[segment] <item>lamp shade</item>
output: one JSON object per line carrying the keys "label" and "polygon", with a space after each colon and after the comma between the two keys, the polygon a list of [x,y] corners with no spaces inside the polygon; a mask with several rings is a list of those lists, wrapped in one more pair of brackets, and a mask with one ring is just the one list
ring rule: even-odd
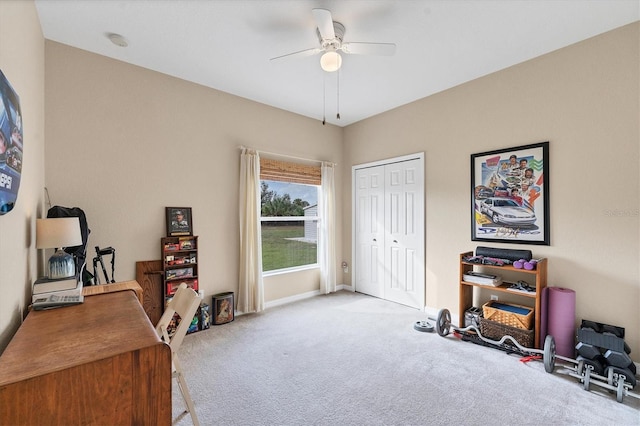
{"label": "lamp shade", "polygon": [[37,249],[55,248],[72,247],[82,245],[82,238],[79,219],[78,217],[67,217],[63,218],[55,218],[37,219],[36,224],[36,245]]}
{"label": "lamp shade", "polygon": [[324,71],[329,72],[334,72],[338,70],[341,66],[342,60],[341,56],[338,52],[334,51],[328,51],[321,56],[320,61],[321,67]]}

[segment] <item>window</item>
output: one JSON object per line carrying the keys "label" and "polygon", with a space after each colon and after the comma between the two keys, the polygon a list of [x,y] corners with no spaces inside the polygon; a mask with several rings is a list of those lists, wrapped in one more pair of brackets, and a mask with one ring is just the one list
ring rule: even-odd
{"label": "window", "polygon": [[271,272],[313,266],[317,266],[318,202],[320,186],[320,168],[261,158],[261,224],[263,272]]}

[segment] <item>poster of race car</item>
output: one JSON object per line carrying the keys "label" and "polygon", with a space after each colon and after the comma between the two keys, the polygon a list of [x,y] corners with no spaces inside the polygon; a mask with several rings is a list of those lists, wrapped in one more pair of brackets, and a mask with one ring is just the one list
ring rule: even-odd
{"label": "poster of race car", "polygon": [[3,73],[0,69],[0,215],[4,215],[13,209],[17,199],[21,178],[23,151],[23,139],[22,116],[18,97]]}
{"label": "poster of race car", "polygon": [[480,153],[471,155],[471,209],[472,241],[481,241],[545,245],[550,245],[549,210],[549,168],[548,159],[549,141],[540,143]]}

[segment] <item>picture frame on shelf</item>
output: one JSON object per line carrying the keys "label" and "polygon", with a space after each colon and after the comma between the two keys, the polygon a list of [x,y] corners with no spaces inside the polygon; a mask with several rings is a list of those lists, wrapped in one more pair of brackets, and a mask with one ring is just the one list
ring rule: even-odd
{"label": "picture frame on shelf", "polygon": [[539,143],[489,151],[471,155],[471,241],[481,241],[505,243],[550,245],[549,206],[549,141]]}
{"label": "picture frame on shelf", "polygon": [[193,236],[192,209],[189,207],[166,207],[166,221],[167,235],[168,237],[177,236]]}

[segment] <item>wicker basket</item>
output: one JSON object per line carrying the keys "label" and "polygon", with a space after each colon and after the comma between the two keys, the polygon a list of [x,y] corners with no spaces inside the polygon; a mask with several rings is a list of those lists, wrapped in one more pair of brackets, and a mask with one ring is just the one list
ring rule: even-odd
{"label": "wicker basket", "polygon": [[[534,330],[524,330],[520,328],[513,327],[480,317],[479,319],[480,323],[480,331],[483,336],[489,339],[496,340],[500,340],[503,336],[508,335],[512,337],[521,345],[528,348],[532,348],[534,339]],[[511,341],[508,340],[504,343],[513,345]]]}
{"label": "wicker basket", "polygon": [[489,301],[483,305],[483,318],[509,326],[527,330],[531,328],[532,324],[534,309],[531,307],[519,305],[501,303],[494,301]]}

